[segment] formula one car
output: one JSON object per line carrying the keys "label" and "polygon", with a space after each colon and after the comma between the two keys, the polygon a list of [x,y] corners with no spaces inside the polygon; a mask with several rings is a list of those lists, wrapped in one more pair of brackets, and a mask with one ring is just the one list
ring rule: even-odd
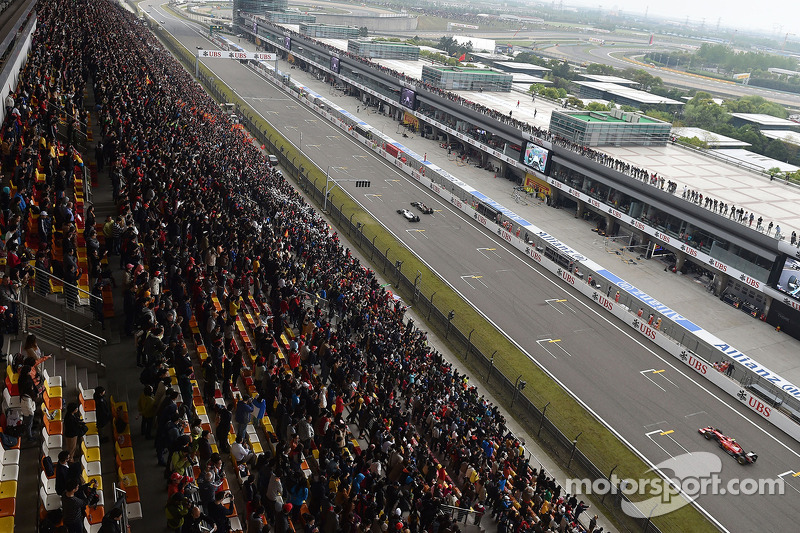
{"label": "formula one car", "polygon": [[434,212],[433,208],[428,207],[424,203],[414,201],[416,202],[411,202],[411,206],[418,208],[423,214],[431,214]]}
{"label": "formula one car", "polygon": [[743,465],[755,463],[758,457],[754,452],[744,452],[744,449],[732,438],[725,435],[718,429],[708,426],[697,431],[708,440],[716,440],[721,448],[727,453],[736,459],[739,464]]}
{"label": "formula one car", "polygon": [[398,209],[396,213],[400,214],[409,221],[412,222],[418,222],[420,221],[420,217],[412,212],[406,209]]}

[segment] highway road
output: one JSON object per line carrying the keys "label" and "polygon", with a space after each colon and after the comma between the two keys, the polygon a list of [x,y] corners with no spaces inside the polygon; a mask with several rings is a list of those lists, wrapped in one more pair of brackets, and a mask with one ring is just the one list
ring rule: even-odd
{"label": "highway road", "polygon": [[[356,189],[353,183],[341,182],[343,187],[398,238],[488,318],[519,344],[531,358],[558,378],[563,385],[575,393],[592,412],[653,465],[685,453],[711,452],[721,459],[720,478],[725,482],[742,477],[776,478],[783,473],[786,483],[784,496],[701,495],[697,505],[718,520],[721,529],[729,531],[776,531],[791,528],[794,520],[788,510],[800,506],[800,479],[786,474],[800,471],[800,447],[718,390],[673,363],[669,355],[639,341],[624,326],[600,314],[585,299],[562,285],[555,277],[530,262],[491,233],[464,216],[358,144],[298,102],[277,90],[235,60],[206,61],[217,77],[225,80],[258,112],[294,141],[302,130],[302,149],[323,169],[330,166],[332,177],[371,180],[371,189]],[[760,455],[757,464],[744,468],[696,433],[698,428],[712,423]],[[153,5],[153,16],[189,49],[210,44],[188,24]],[[437,210],[415,225],[408,222],[395,212],[418,199]]]}

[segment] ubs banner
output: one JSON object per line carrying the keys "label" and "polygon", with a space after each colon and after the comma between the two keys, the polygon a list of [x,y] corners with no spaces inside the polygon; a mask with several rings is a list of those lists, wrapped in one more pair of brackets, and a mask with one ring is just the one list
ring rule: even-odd
{"label": "ubs banner", "polygon": [[767,323],[775,327],[780,327],[781,331],[786,333],[795,338],[800,339],[800,320],[797,320],[798,313],[793,308],[777,298],[774,298],[771,303],[769,312],[766,319]]}

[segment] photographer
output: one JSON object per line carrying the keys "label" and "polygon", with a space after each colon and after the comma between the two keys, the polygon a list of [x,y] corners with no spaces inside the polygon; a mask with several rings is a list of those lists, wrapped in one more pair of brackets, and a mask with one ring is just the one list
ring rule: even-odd
{"label": "photographer", "polygon": [[209,517],[216,527],[217,533],[227,533],[231,531],[231,525],[228,516],[230,512],[229,503],[226,504],[225,500],[230,502],[232,498],[231,492],[224,492],[220,491],[215,494],[214,502],[208,505],[208,513]]}

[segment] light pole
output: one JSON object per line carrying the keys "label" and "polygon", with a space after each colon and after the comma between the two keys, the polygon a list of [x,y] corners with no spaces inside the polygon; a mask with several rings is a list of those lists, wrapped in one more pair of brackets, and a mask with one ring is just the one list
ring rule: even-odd
{"label": "light pole", "polygon": [[324,199],[323,212],[327,212],[327,204],[329,192],[329,182],[330,178],[329,175],[330,165],[329,165],[326,170],[326,181],[324,195]]}
{"label": "light pole", "polygon": [[199,55],[201,48],[200,46],[196,46],[197,50],[195,60],[196,58],[195,65],[195,78],[199,78]]}
{"label": "light pole", "polygon": [[447,323],[446,333],[445,338],[448,338],[452,322],[455,316],[454,310],[452,310],[448,313],[447,318],[448,322]]}
{"label": "light pole", "polygon": [[496,350],[491,354],[490,359],[490,366],[489,371],[488,371],[486,380],[488,384],[491,377],[492,371],[494,367],[494,357],[497,352],[497,350]]}
{"label": "light pole", "polygon": [[546,417],[546,412],[547,408],[550,404],[550,402],[548,402],[543,408],[541,417],[540,424],[537,434],[537,438],[540,434],[543,426],[544,421]]}
{"label": "light pole", "polygon": [[577,446],[578,438],[581,436],[582,432],[580,432],[574,439],[572,442],[572,448],[570,456],[568,463],[567,468],[570,468],[572,459],[573,459]]}
{"label": "light pole", "polygon": [[521,379],[523,375],[519,375],[514,384],[514,392],[512,397],[511,406],[509,407],[513,408],[513,405],[519,392],[525,388],[527,382]]}

